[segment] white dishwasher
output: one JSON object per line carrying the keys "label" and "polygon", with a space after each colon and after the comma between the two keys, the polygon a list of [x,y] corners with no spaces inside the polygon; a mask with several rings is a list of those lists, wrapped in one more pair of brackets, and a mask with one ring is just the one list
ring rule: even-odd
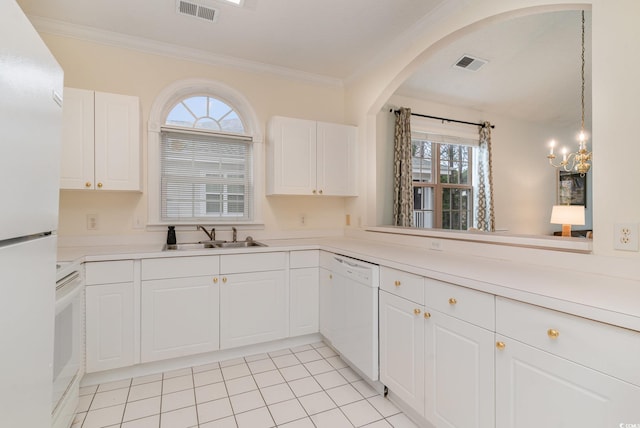
{"label": "white dishwasher", "polygon": [[331,264],[331,270],[333,274],[333,283],[331,293],[331,344],[340,354],[346,360],[372,381],[378,380],[379,370],[378,343],[378,306],[379,266],[374,264],[339,255],[334,255]]}

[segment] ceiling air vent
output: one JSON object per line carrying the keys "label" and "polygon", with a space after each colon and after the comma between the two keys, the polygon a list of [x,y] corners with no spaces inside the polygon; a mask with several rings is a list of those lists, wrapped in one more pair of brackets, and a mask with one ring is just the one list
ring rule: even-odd
{"label": "ceiling air vent", "polygon": [[191,2],[183,0],[177,0],[177,12],[183,15],[185,15],[206,20],[210,22],[214,22],[217,18],[218,12],[216,9]]}
{"label": "ceiling air vent", "polygon": [[454,67],[460,68],[471,71],[477,71],[489,61],[485,60],[467,55],[463,55],[454,65]]}

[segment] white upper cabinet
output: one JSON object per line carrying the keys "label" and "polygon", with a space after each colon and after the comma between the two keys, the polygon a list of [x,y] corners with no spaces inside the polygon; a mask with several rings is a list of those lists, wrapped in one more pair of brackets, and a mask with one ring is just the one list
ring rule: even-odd
{"label": "white upper cabinet", "polygon": [[356,159],[357,128],[352,126],[281,117],[272,117],[268,125],[267,164],[267,195],[314,195],[337,196],[356,196],[356,176],[357,172]]}
{"label": "white upper cabinet", "polygon": [[70,88],[65,88],[63,114],[63,136],[61,170],[61,189],[91,189],[137,191],[141,191],[140,156],[140,122],[139,101],[137,97]]}

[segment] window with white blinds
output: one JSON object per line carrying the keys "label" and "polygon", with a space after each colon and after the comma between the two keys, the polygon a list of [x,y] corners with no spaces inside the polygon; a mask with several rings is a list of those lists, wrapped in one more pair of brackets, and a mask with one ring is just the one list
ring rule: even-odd
{"label": "window with white blinds", "polygon": [[208,131],[190,130],[166,126],[162,127],[160,143],[161,162],[161,217],[162,221],[183,222],[226,222],[251,221],[253,216],[253,170],[252,141],[250,136]]}

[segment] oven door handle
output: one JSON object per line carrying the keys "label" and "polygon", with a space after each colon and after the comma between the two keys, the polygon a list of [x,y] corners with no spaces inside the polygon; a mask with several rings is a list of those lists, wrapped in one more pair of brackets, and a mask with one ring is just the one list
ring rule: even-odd
{"label": "oven door handle", "polygon": [[65,308],[81,293],[83,289],[81,281],[80,282],[79,278],[73,286],[71,291],[67,293],[63,296],[59,298],[56,298],[55,308],[56,310],[56,315],[62,311]]}

